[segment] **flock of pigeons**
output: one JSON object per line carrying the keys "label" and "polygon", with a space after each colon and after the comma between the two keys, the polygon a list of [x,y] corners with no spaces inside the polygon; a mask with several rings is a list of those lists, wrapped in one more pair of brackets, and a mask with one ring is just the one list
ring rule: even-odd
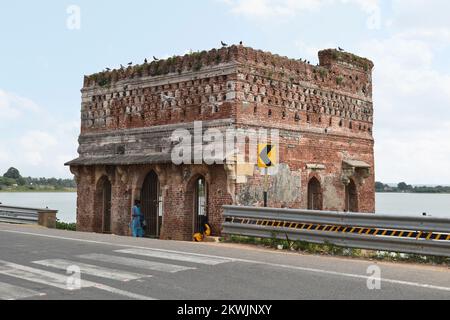
{"label": "flock of pigeons", "polygon": [[[228,47],[228,44],[222,41],[221,42],[222,47]],[[310,64],[310,61],[306,60],[307,59],[303,60],[301,59],[299,60],[305,63]],[[344,52],[346,50],[342,49],[344,48],[338,47],[338,49],[340,52]],[[153,57],[153,61],[159,61],[159,59],[154,56]],[[121,63],[119,68],[123,70],[125,68]],[[145,58],[144,61],[145,64],[149,63],[148,62],[147,58]],[[128,66],[132,66],[133,64],[133,62],[129,62],[128,65]],[[109,68],[104,69],[108,72],[112,70]],[[243,45],[243,41],[240,41],[239,44],[240,45],[242,46]]]}

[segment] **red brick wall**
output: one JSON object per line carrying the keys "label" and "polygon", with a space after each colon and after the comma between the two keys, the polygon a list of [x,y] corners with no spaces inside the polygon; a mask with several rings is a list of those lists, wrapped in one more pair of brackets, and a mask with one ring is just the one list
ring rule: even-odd
{"label": "red brick wall", "polygon": [[[272,128],[280,130],[279,158],[281,166],[279,175],[270,178],[269,206],[281,207],[307,208],[308,181],[314,176],[319,180],[323,194],[323,209],[342,211],[345,207],[345,186],[342,180],[343,160],[361,160],[372,166],[370,175],[364,178],[358,171],[354,178],[357,185],[359,212],[374,212],[375,206],[374,179],[372,77],[373,64],[369,60],[333,50],[319,52],[320,66],[313,66],[303,62],[240,46],[214,50],[85,77],[82,101],[82,135],[105,131],[113,137],[119,130],[234,118],[236,128]],[[164,211],[161,235],[163,239],[192,240],[193,212],[193,181],[200,175],[205,177],[208,187],[208,212],[214,235],[220,234],[222,219],[222,204],[262,205],[263,177],[256,168],[254,176],[247,176],[244,183],[239,183],[228,177],[223,165],[165,165],[155,166],[160,180]],[[106,175],[112,183],[112,233],[128,235],[132,202],[137,197],[143,175],[153,166],[122,166],[120,175],[117,167],[75,167],[78,184],[77,220],[79,231],[101,231],[102,219],[99,209],[98,180]],[[160,94],[176,98],[170,102],[164,102]],[[307,169],[310,164],[321,165],[319,170]]]}
{"label": "red brick wall", "polygon": [[[323,194],[323,209],[328,210],[345,210],[345,186],[342,180],[343,160],[359,160],[371,165],[370,177],[362,178],[358,172],[354,178],[357,182],[359,211],[364,212],[375,212],[374,172],[372,79],[372,62],[366,59],[333,50],[326,50],[319,53],[320,66],[316,66],[278,56],[270,56],[265,53],[244,49],[244,55],[239,59],[250,61],[239,69],[236,82],[237,98],[236,105],[237,126],[241,128],[270,128],[280,130],[279,160],[281,164],[288,165],[289,169],[284,174],[285,184],[275,177],[271,178],[271,191],[269,195],[269,205],[279,207],[307,208],[308,181],[315,175],[321,183]],[[254,177],[249,177],[246,185],[239,185],[237,190],[238,202],[248,205],[262,205],[262,177],[258,174]],[[317,164],[323,166],[321,170],[307,170],[307,164]],[[297,191],[287,197],[280,193],[279,188],[287,192]]]}
{"label": "red brick wall", "polygon": [[[222,221],[222,204],[232,204],[232,198],[227,189],[227,178],[223,166],[208,166],[204,165],[194,166],[184,166],[164,165],[157,171],[162,173],[160,177],[161,190],[163,197],[163,220],[161,230],[161,238],[173,240],[191,240],[193,235],[194,191],[194,181],[202,175],[206,180],[208,191],[208,219],[212,229],[213,235],[219,235]],[[131,220],[131,211],[133,199],[140,198],[139,190],[142,186],[134,185],[133,177],[141,179],[135,179],[142,181],[148,170],[143,166],[130,166],[127,171],[128,181],[124,182],[114,173],[106,173],[103,167],[90,167],[79,172],[78,204],[77,225],[79,231],[96,232],[103,232],[102,191],[102,178],[108,178],[112,183],[112,206],[111,210],[112,222],[112,233],[120,235],[131,235],[129,224]]]}

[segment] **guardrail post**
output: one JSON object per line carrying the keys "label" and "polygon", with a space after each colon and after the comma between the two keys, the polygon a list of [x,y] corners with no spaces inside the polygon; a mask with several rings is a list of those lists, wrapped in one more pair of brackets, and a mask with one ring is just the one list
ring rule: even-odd
{"label": "guardrail post", "polygon": [[54,211],[42,211],[37,214],[39,214],[38,219],[38,224],[41,226],[48,228],[56,228],[56,212]]}

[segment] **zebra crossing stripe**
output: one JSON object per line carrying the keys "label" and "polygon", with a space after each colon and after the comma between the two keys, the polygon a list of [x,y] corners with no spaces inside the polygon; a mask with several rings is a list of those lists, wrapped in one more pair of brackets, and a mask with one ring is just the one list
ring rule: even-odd
{"label": "zebra crossing stripe", "polygon": [[83,263],[60,259],[48,259],[50,260],[35,261],[32,263],[48,267],[63,270],[67,270],[67,268],[71,266],[75,266],[79,267],[82,274],[86,274],[98,277],[121,281],[127,282],[127,281],[139,279],[147,277],[148,278],[153,276],[124,271],[93,265]]}
{"label": "zebra crossing stripe", "polygon": [[[3,275],[49,286],[65,290],[73,291],[77,289],[67,286],[67,275],[58,274],[17,264],[10,262],[0,260],[0,274]],[[112,293],[113,294],[124,296],[131,299],[148,300],[154,300],[153,298],[129,292],[111,287],[101,284],[89,281],[81,280],[80,287],[79,289],[88,288],[94,288]]]}
{"label": "zebra crossing stripe", "polygon": [[148,249],[141,249],[132,248],[128,249],[115,250],[115,252],[127,254],[138,255],[148,257],[158,258],[172,260],[202,264],[209,265],[216,265],[232,261],[231,259],[217,258],[201,256],[179,253],[167,252]]}
{"label": "zebra crossing stripe", "polygon": [[0,300],[12,300],[25,299],[40,296],[45,296],[45,293],[40,293],[36,291],[29,289],[1,282],[0,283]]}
{"label": "zebra crossing stripe", "polygon": [[87,254],[83,255],[79,255],[78,258],[92,260],[102,262],[117,264],[143,269],[165,272],[172,273],[189,270],[196,269],[196,268],[177,265],[144,260],[136,259],[127,257],[107,255],[105,254]]}
{"label": "zebra crossing stripe", "polygon": [[[9,262],[0,260],[0,274],[33,282],[61,289],[68,290],[74,290],[67,287],[67,276],[33,268]],[[81,288],[92,287],[94,284],[86,281],[81,281]]]}

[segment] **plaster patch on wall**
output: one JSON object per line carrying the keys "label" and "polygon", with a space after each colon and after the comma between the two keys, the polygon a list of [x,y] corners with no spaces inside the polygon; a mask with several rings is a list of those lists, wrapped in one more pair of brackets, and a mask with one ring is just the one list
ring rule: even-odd
{"label": "plaster patch on wall", "polygon": [[270,191],[271,196],[277,201],[287,203],[293,202],[300,198],[301,192],[301,181],[300,174],[296,172],[291,172],[289,165],[285,164],[280,164],[278,167],[278,174],[273,177],[273,182]]}
{"label": "plaster patch on wall", "polygon": [[[301,194],[301,183],[300,172],[292,172],[288,164],[280,164],[278,167],[278,174],[274,176],[270,177],[271,184],[269,190],[269,203],[274,202],[288,205],[293,202],[299,201]],[[254,184],[254,183],[243,185],[237,197],[237,200],[240,205],[244,205],[251,206],[262,201],[264,188],[264,184],[262,182]]]}
{"label": "plaster patch on wall", "polygon": [[336,210],[338,210],[338,208],[342,208],[344,200],[340,197],[334,184],[335,180],[335,177],[331,176],[332,177],[329,176],[324,178],[324,182],[322,185],[324,190],[323,191],[324,207]]}

